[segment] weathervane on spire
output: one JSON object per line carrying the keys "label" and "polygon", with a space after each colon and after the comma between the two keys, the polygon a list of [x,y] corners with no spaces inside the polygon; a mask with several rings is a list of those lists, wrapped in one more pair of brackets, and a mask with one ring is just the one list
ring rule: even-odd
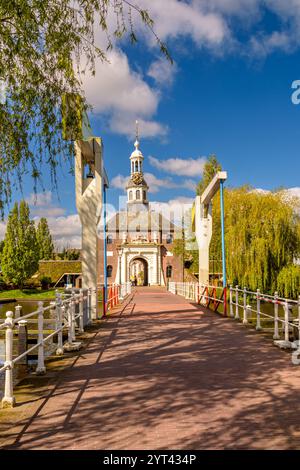
{"label": "weathervane on spire", "polygon": [[138,149],[139,145],[139,123],[137,119],[136,122],[136,139],[135,144],[134,144],[136,149]]}

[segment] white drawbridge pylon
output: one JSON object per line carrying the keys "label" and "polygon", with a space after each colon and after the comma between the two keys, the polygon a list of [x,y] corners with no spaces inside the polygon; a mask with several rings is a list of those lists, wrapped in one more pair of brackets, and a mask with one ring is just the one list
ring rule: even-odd
{"label": "white drawbridge pylon", "polygon": [[76,197],[76,204],[82,226],[82,249],[81,253],[82,263],[82,288],[92,288],[91,308],[92,318],[97,318],[97,282],[98,278],[97,274],[98,260],[98,243],[97,228],[101,217],[103,201],[103,190],[104,184],[108,185],[107,178],[103,163],[103,149],[101,137],[93,137],[87,140],[79,140],[75,141],[75,175]]}
{"label": "white drawbridge pylon", "polygon": [[[220,171],[214,177],[201,196],[196,196],[193,217],[193,225],[199,250],[199,283],[203,285],[209,285],[209,248],[212,236],[212,199],[218,190],[222,187],[223,183],[227,178],[227,171]],[[225,263],[223,258],[223,283],[226,282]],[[221,194],[221,217],[223,212],[223,194]],[[222,247],[224,244],[224,235],[222,229]]]}

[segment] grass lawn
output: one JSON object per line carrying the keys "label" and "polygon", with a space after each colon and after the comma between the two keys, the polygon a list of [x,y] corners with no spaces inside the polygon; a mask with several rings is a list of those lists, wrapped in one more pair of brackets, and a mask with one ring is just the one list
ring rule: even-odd
{"label": "grass lawn", "polygon": [[[51,289],[43,291],[40,289],[26,289],[22,290],[18,289],[16,289],[12,290],[0,291],[0,300],[5,298],[6,299],[12,299],[19,298],[31,300],[40,299],[54,299],[55,297],[55,289]],[[59,289],[59,291],[63,291],[63,289]]]}

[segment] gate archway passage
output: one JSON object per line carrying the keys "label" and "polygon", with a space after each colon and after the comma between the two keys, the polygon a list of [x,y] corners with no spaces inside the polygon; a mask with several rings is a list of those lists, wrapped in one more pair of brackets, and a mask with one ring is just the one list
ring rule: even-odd
{"label": "gate archway passage", "polygon": [[133,259],[132,259],[129,264],[129,276],[130,280],[132,280],[136,279],[138,287],[139,286],[148,286],[148,282],[149,276],[148,274],[149,268],[147,260],[141,257],[137,257]]}

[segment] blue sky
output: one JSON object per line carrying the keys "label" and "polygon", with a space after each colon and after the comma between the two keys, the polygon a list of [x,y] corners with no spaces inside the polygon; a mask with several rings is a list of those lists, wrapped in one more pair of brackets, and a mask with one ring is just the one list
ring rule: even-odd
{"label": "blue sky", "polygon": [[[147,7],[154,20],[158,34],[168,45],[175,63],[172,67],[161,57],[151,37],[137,22],[138,46],[132,47],[124,41],[116,46],[110,57],[110,65],[97,64],[96,78],[86,77],[83,81],[87,97],[94,107],[94,113],[91,119],[94,134],[103,137],[105,150],[105,164],[111,183],[108,200],[114,204],[123,192],[121,187],[129,173],[129,156],[132,151],[135,134],[135,119],[140,119],[141,147],[145,158],[144,171],[149,174],[149,187],[155,191],[149,194],[152,200],[165,202],[183,197],[192,198],[194,194],[194,185],[200,178],[204,159],[213,152],[228,172],[228,186],[249,184],[257,188],[272,189],[282,186],[289,188],[300,188],[300,161],[299,156],[300,134],[300,106],[291,104],[292,81],[300,78],[300,1],[258,0],[198,0],[190,1],[166,0],[162,3],[157,0],[140,0],[139,4]],[[45,193],[32,210],[37,217],[43,212],[50,217],[52,226],[58,231],[71,218],[74,230],[62,235],[62,243],[77,244],[79,227],[74,200],[74,180],[66,167],[58,182],[59,201],[53,191],[45,174]],[[24,196],[30,198],[32,187],[30,180],[25,179]],[[96,38],[103,44],[101,33]],[[14,199],[20,199],[20,194],[14,194]]]}

